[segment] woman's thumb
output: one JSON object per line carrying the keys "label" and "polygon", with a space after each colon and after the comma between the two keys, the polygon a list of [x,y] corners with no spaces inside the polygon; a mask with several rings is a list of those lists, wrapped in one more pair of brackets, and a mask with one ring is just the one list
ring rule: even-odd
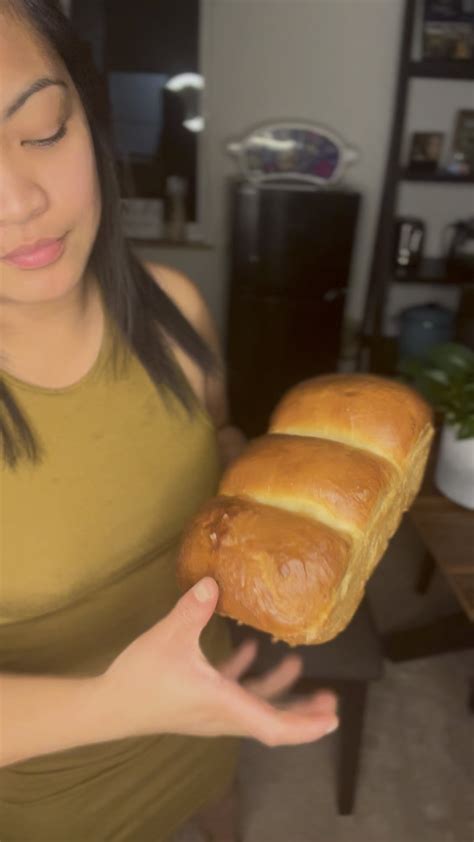
{"label": "woman's thumb", "polygon": [[178,632],[182,632],[188,636],[190,632],[193,637],[198,638],[203,628],[209,621],[215,610],[219,594],[218,586],[215,580],[210,577],[204,577],[181,597],[169,617]]}

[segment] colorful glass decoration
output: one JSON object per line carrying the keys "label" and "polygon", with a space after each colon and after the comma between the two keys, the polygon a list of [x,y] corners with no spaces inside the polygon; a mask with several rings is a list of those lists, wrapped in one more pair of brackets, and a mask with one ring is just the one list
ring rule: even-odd
{"label": "colorful glass decoration", "polygon": [[304,123],[283,122],[275,124],[265,125],[256,128],[239,140],[230,142],[227,147],[228,152],[237,158],[240,171],[245,178],[252,181],[287,180],[296,180],[321,185],[334,184],[340,180],[347,166],[357,160],[359,154],[333,132],[320,126]]}

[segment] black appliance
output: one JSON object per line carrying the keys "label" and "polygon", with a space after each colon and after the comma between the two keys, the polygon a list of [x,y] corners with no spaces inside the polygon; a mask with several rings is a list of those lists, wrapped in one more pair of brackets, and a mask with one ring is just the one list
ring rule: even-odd
{"label": "black appliance", "polygon": [[425,234],[425,226],[422,220],[414,217],[401,217],[396,220],[395,227],[395,266],[398,272],[402,272],[405,270],[417,268],[421,260]]}
{"label": "black appliance", "polygon": [[321,190],[309,185],[294,183],[257,185],[241,180],[231,181],[230,291],[227,332],[227,350],[230,406],[232,419],[250,437],[266,432],[270,414],[278,400],[289,387],[308,377],[336,370],[340,348],[341,330],[360,197],[359,193],[343,190]]}
{"label": "black appliance", "polygon": [[446,266],[448,274],[455,280],[474,282],[474,217],[466,220],[461,220],[448,226],[445,230],[445,238],[447,239],[446,250]]}

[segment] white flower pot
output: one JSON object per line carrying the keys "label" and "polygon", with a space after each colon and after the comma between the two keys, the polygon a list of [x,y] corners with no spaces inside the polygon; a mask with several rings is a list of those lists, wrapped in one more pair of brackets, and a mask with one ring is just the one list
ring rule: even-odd
{"label": "white flower pot", "polygon": [[463,439],[456,439],[456,428],[446,423],[442,430],[440,445],[435,473],[435,484],[442,493],[455,502],[474,511],[474,437]]}

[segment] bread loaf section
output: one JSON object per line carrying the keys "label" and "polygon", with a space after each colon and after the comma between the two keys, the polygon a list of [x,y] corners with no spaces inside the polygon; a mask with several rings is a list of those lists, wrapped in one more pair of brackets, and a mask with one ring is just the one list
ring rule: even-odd
{"label": "bread loaf section", "polygon": [[205,575],[212,575],[220,586],[218,612],[266,632],[293,645],[318,643],[331,639],[347,626],[362,598],[367,581],[420,486],[433,433],[430,409],[414,391],[402,384],[374,376],[354,374],[317,377],[296,386],[283,397],[272,416],[268,434],[253,441],[223,476],[218,495],[202,508],[186,532],[178,559],[178,579],[185,590]]}

